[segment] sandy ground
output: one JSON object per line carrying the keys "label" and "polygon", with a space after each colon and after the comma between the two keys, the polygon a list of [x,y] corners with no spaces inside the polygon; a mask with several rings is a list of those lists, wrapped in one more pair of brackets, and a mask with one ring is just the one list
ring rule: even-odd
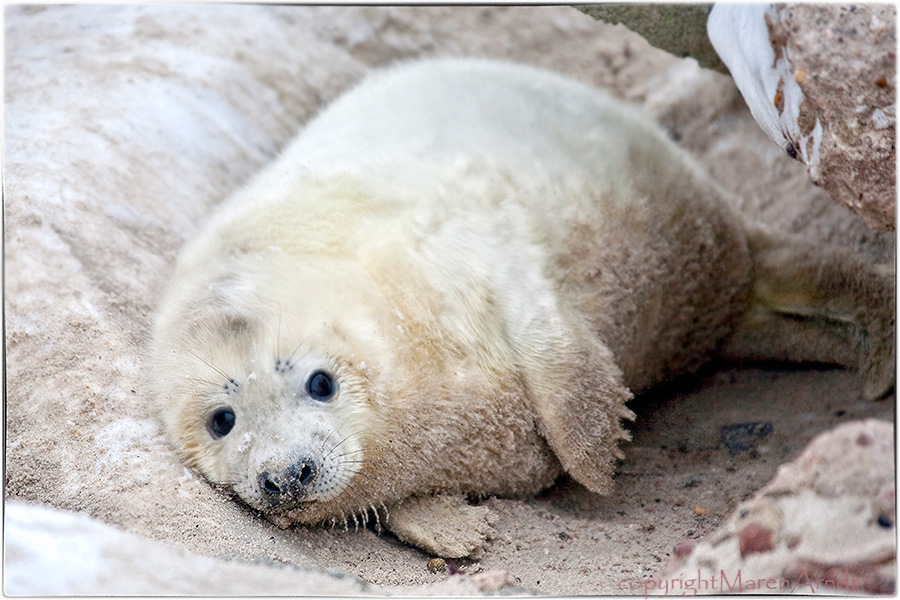
{"label": "sandy ground", "polygon": [[[427,570],[428,555],[372,530],[277,529],[180,464],[159,429],[141,378],[141,363],[155,304],[180,246],[198,230],[206,213],[277,152],[316,109],[376,66],[415,56],[478,55],[507,58],[547,67],[599,86],[642,106],[703,161],[718,180],[741,196],[747,213],[813,239],[851,246],[881,261],[893,260],[894,237],[874,234],[810,184],[803,168],[771,144],[753,123],[730,79],[654,50],[621,27],[609,27],[569,8],[396,8],[205,6],[6,8],[6,131],[4,163],[6,359],[6,497],[79,511],[146,537],[213,557],[346,571],[383,587],[435,583],[451,576]],[[624,594],[619,582],[649,577],[663,565],[676,542],[711,533],[739,502],[770,480],[779,464],[796,456],[814,435],[848,420],[867,417],[894,420],[894,399],[864,403],[857,374],[829,368],[770,365],[714,365],[632,402],[638,417],[611,497],[598,497],[565,478],[536,498],[483,500],[498,513],[497,535],[480,561],[458,561],[453,570],[507,570],[522,587],[543,594]]]}

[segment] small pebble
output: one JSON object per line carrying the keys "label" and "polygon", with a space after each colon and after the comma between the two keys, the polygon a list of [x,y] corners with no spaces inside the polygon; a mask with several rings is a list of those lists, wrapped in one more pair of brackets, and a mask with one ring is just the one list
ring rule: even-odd
{"label": "small pebble", "polygon": [[697,545],[697,541],[690,539],[685,539],[675,545],[673,550],[676,556],[683,557],[689,556]]}
{"label": "small pebble", "polygon": [[764,527],[755,523],[751,523],[742,529],[739,535],[739,545],[741,557],[745,558],[748,554],[769,552],[774,549],[773,536],[772,530]]}
{"label": "small pebble", "polygon": [[428,570],[432,573],[438,573],[446,571],[447,566],[445,560],[441,558],[433,558],[428,561],[426,566]]}

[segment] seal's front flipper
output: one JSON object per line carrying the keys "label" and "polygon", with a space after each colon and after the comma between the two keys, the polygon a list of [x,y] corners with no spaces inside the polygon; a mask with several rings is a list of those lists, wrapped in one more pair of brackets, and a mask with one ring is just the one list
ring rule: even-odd
{"label": "seal's front flipper", "polygon": [[894,389],[895,335],[894,273],[890,265],[877,265],[845,248],[808,243],[796,237],[752,226],[747,232],[753,263],[753,285],[748,304],[748,308],[722,352],[725,358],[738,359],[823,362],[859,369],[864,383],[863,395],[868,399],[878,399]]}
{"label": "seal's front flipper", "polygon": [[462,558],[480,554],[485,542],[496,533],[492,526],[495,516],[487,507],[469,505],[463,496],[438,494],[432,496],[410,497],[395,505],[389,507],[384,519],[386,528],[401,540],[421,548],[432,554],[445,558]]}
{"label": "seal's front flipper", "polygon": [[608,494],[612,488],[616,460],[624,457],[619,443],[630,440],[630,434],[622,425],[623,420],[633,420],[635,416],[624,404],[633,397],[623,382],[623,376],[612,352],[577,315],[561,306],[560,311],[544,328],[531,328],[530,335],[516,341],[516,346],[523,350],[518,357],[538,429],[568,474],[591,491],[600,494]]}

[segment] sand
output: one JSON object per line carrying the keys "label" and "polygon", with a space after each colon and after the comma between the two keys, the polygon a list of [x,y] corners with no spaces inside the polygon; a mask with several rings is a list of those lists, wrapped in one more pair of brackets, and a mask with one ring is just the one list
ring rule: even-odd
{"label": "sand", "polygon": [[[552,69],[609,90],[652,114],[726,186],[741,195],[746,213],[813,240],[847,245],[882,261],[893,260],[894,235],[875,234],[810,183],[803,166],[790,159],[759,131],[729,78],[657,51],[623,28],[606,26],[569,7],[474,7],[430,8],[203,6],[47,6],[6,8],[6,134],[4,154],[6,363],[6,498],[77,511],[140,536],[210,557],[347,572],[387,590],[445,582],[459,575],[427,570],[428,555],[369,529],[276,528],[180,463],[160,430],[142,380],[142,361],[154,308],[181,245],[198,231],[208,213],[278,151],[317,109],[377,66],[416,56],[478,55],[512,59]],[[621,582],[647,578],[662,567],[678,540],[706,536],[818,433],[855,418],[894,419],[894,399],[865,403],[856,373],[818,366],[713,365],[632,402],[638,417],[611,496],[599,498],[566,478],[535,498],[483,500],[498,513],[497,535],[480,561],[458,561],[451,569],[472,573],[504,569],[523,590],[558,595],[627,593]]]}

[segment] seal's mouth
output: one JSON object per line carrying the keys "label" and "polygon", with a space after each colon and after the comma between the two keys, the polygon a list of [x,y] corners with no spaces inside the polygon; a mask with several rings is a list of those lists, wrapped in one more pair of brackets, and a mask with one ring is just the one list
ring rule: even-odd
{"label": "seal's mouth", "polygon": [[289,501],[269,501],[265,498],[261,498],[259,502],[246,502],[250,505],[259,510],[272,513],[283,514],[303,511],[308,510],[320,500],[316,498],[297,499]]}
{"label": "seal's mouth", "polygon": [[268,513],[285,517],[295,517],[310,510],[318,503],[318,499],[308,499],[306,500],[298,500],[295,502],[288,504],[281,504],[264,508],[263,510]]}
{"label": "seal's mouth", "polygon": [[286,527],[290,524],[301,519],[301,515],[312,510],[321,503],[321,498],[311,498],[299,499],[289,502],[273,502],[264,497],[254,494],[249,497],[233,487],[222,487],[223,491],[228,493],[232,499],[246,506],[257,514],[262,513],[265,517],[281,527]]}

